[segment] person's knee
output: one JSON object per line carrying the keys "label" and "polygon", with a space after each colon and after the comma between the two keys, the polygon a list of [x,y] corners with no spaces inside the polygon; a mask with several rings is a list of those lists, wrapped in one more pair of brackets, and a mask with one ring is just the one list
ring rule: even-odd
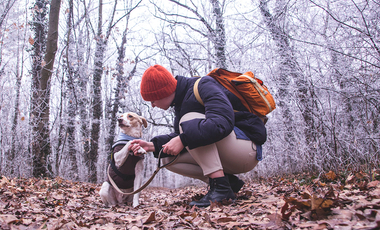
{"label": "person's knee", "polygon": [[[162,165],[168,164],[170,162],[175,158],[173,157],[164,157],[166,158],[162,158]],[[166,168],[168,168],[167,166]]]}
{"label": "person's knee", "polygon": [[201,113],[194,112],[190,112],[186,114],[181,117],[180,122],[181,123],[189,120],[196,119],[205,119],[205,115]]}

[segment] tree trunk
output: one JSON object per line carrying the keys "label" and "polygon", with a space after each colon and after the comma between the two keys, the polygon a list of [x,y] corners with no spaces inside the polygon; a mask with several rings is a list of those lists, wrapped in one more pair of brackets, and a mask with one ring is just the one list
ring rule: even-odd
{"label": "tree trunk", "polygon": [[223,19],[223,13],[218,0],[210,0],[213,6],[213,11],[215,19],[215,24],[216,28],[214,30],[214,38],[212,38],[214,41],[215,50],[217,59],[216,66],[222,68],[226,69],[227,68],[226,59],[225,49],[226,43],[225,31]]}
{"label": "tree trunk", "polygon": [[296,89],[295,90],[296,95],[303,119],[306,125],[305,130],[305,134],[308,144],[312,144],[315,140],[315,127],[313,115],[312,113],[313,109],[312,95],[311,95],[307,80],[299,66],[295,57],[287,35],[283,29],[278,25],[277,18],[272,16],[268,9],[266,0],[260,0],[260,9],[267,27],[271,33],[279,54],[280,62],[280,76],[278,81],[279,89],[279,106],[284,110],[283,117],[285,122],[289,128],[288,137],[287,141],[294,142],[294,134],[292,115],[290,111],[289,94],[290,85],[292,80],[294,81]]}
{"label": "tree trunk", "polygon": [[47,36],[46,51],[44,61],[45,65],[43,66],[40,74],[41,78],[39,83],[37,105],[36,111],[38,112],[36,119],[37,121],[37,125],[34,130],[36,135],[32,145],[33,153],[33,176],[37,177],[42,176],[50,176],[50,168],[47,161],[51,151],[50,147],[49,126],[49,116],[50,84],[50,80],[53,70],[55,56],[57,49],[58,31],[59,13],[61,0],[52,0],[50,4],[49,23],[49,28]]}
{"label": "tree trunk", "polygon": [[117,85],[115,89],[114,90],[114,97],[113,101],[111,98],[111,109],[109,118],[111,122],[111,123],[108,136],[108,149],[111,149],[115,136],[115,131],[117,122],[115,118],[118,111],[120,102],[121,92],[124,93],[125,85],[124,73],[124,69],[123,64],[124,66],[125,49],[125,45],[127,40],[126,37],[127,33],[127,29],[125,29],[120,46],[118,48],[118,57],[116,67],[117,74],[116,72]]}
{"label": "tree trunk", "polygon": [[88,165],[89,173],[89,182],[93,183],[97,182],[97,170],[96,165],[98,157],[98,151],[100,132],[100,125],[102,116],[102,112],[103,108],[102,106],[101,87],[102,89],[101,82],[103,71],[103,61],[105,46],[102,36],[102,0],[99,0],[98,23],[98,30],[96,38],[96,42],[95,59],[94,68],[93,81],[92,116],[91,134],[90,145],[90,151],[86,155],[86,161]]}
{"label": "tree trunk", "polygon": [[16,84],[15,89],[16,87],[16,93],[14,109],[14,116],[12,124],[12,130],[11,128],[12,133],[11,138],[11,147],[7,157],[8,159],[8,167],[10,171],[10,175],[13,175],[15,171],[17,171],[14,164],[13,163],[15,159],[16,153],[16,148],[18,141],[18,137],[17,139],[18,134],[17,129],[19,118],[19,113],[20,93],[21,82],[22,76],[22,72],[20,75],[19,70],[20,63],[19,54],[19,48],[17,48],[17,52],[16,79]]}
{"label": "tree trunk", "polygon": [[68,98],[67,114],[68,112],[67,121],[68,119],[66,130],[67,141],[68,147],[67,160],[67,164],[70,167],[66,169],[68,174],[69,178],[75,181],[78,179],[78,169],[75,144],[75,120],[77,108],[76,97],[76,88],[74,84],[74,80],[78,74],[76,74],[73,65],[75,62],[73,58],[74,56],[74,43],[72,34],[73,24],[72,26],[73,12],[73,0],[69,0],[69,13],[67,21],[68,30],[67,37],[66,59],[67,83],[68,93],[67,100]]}
{"label": "tree trunk", "polygon": [[126,87],[136,71],[137,65],[139,61],[138,56],[135,59],[134,65],[133,69],[129,73],[128,77],[124,76],[124,66],[125,50],[125,46],[127,42],[127,38],[128,24],[129,16],[127,16],[127,23],[125,29],[123,33],[121,44],[118,48],[118,57],[116,67],[116,72],[117,86],[114,90],[114,96],[113,102],[111,105],[111,109],[109,118],[111,122],[111,125],[108,136],[108,141],[109,149],[111,149],[115,136],[115,131],[117,123],[116,118],[117,113],[120,107],[120,100],[123,96],[126,91]]}
{"label": "tree trunk", "polygon": [[[89,143],[90,138],[89,123],[90,125],[89,118],[89,105],[88,87],[88,79],[85,75],[84,65],[89,63],[85,63],[84,54],[83,50],[78,50],[78,70],[77,68],[78,75],[78,86],[79,90],[77,91],[78,95],[78,99],[79,115],[81,124],[80,129],[80,133],[82,141],[82,151],[80,151],[86,160],[87,153],[88,155],[90,151],[90,141]],[[78,47],[84,47],[85,45],[83,41],[83,36],[84,36],[82,32],[80,32],[78,38]]]}
{"label": "tree trunk", "polygon": [[39,89],[40,85],[41,72],[43,57],[45,51],[46,39],[46,33],[45,28],[47,9],[47,1],[43,0],[36,0],[34,8],[33,21],[34,39],[29,41],[31,42],[33,47],[32,62],[33,60],[32,69],[32,83],[31,87],[32,95],[31,94],[30,123],[32,128],[31,147],[31,153],[33,160],[33,176],[43,176],[47,175],[47,171],[45,167],[44,157],[42,157],[41,134],[38,129],[39,119],[41,118]]}

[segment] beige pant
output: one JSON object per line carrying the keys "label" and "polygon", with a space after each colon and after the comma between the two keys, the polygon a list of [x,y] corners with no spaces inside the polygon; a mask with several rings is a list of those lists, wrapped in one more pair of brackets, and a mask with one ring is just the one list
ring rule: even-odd
{"label": "beige pant", "polygon": [[[256,166],[258,162],[256,158],[256,145],[252,142],[247,140],[237,139],[234,130],[227,137],[215,143],[190,150],[187,147],[187,152],[181,154],[175,162],[175,163],[165,168],[171,171],[187,177],[195,178],[207,182],[208,180],[207,175],[217,171],[222,170],[226,173],[232,174],[236,174],[248,172]],[[204,119],[206,115],[199,113],[192,112],[187,114],[186,114],[181,118],[180,123],[189,120],[199,118]],[[173,159],[172,157],[163,158],[163,164],[167,163]],[[180,132],[182,133],[181,125],[180,127]]]}

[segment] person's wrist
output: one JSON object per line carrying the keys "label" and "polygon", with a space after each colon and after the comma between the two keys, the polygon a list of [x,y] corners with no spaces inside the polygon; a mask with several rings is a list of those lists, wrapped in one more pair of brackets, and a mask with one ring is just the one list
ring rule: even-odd
{"label": "person's wrist", "polygon": [[151,152],[155,152],[155,147],[153,142],[149,142],[149,151]]}

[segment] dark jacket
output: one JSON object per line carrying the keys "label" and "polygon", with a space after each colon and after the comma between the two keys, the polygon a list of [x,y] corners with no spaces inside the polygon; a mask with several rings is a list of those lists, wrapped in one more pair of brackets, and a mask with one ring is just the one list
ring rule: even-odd
{"label": "dark jacket", "polygon": [[[199,83],[198,88],[199,93],[204,103],[204,107],[196,99],[193,91],[193,87],[197,78],[186,78],[181,76],[177,76],[177,87],[175,93],[175,97],[172,104],[175,112],[174,129],[174,133],[157,136],[151,140],[154,144],[156,150],[154,154],[157,158],[163,144],[165,144],[173,138],[179,135],[183,144],[191,149],[211,144],[221,140],[230,134],[235,126],[242,130],[252,141],[261,146],[266,140],[266,130],[264,124],[259,117],[247,111],[247,110],[236,96],[221,85],[211,77],[207,76],[203,77]],[[183,134],[179,133],[179,122],[182,116],[190,112],[196,112],[205,114],[206,119],[194,119],[181,123]],[[233,110],[241,111],[235,113]]]}

